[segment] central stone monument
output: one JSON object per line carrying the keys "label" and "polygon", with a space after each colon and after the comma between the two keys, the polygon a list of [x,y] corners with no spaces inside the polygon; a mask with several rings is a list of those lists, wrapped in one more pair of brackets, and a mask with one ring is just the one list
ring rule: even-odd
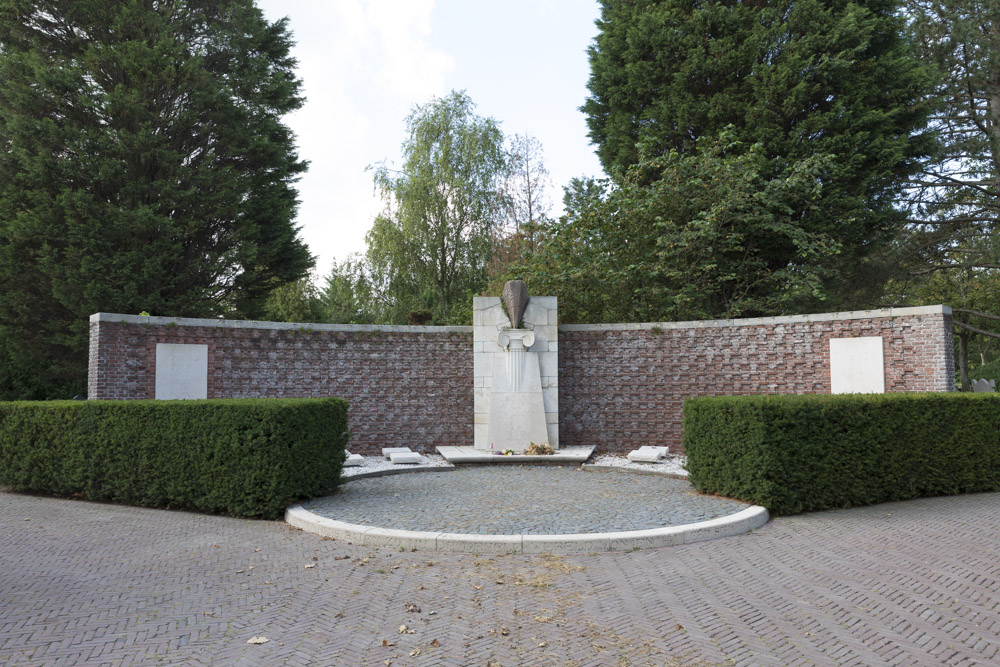
{"label": "central stone monument", "polygon": [[523,452],[533,443],[558,448],[558,400],[557,297],[529,297],[524,282],[517,280],[506,283],[501,297],[475,297],[473,304],[474,340],[475,448],[482,450]]}

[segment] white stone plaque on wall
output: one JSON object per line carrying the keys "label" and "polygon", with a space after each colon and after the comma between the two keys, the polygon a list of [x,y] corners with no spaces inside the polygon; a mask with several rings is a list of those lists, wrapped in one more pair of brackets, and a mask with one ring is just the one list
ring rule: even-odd
{"label": "white stone plaque on wall", "polygon": [[830,339],[831,394],[849,393],[885,393],[883,345],[882,336]]}
{"label": "white stone plaque on wall", "polygon": [[157,343],[156,350],[155,398],[159,400],[182,399],[207,399],[208,346],[203,344],[173,344]]}

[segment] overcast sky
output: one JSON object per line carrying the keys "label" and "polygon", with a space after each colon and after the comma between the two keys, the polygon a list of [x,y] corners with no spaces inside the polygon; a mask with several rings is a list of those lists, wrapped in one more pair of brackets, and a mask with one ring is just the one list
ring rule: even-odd
{"label": "overcast sky", "polygon": [[597,0],[508,0],[501,2],[454,0],[256,0],[269,21],[287,16],[296,46],[294,52],[307,103],[285,119],[297,136],[300,154],[311,166],[299,184],[301,234],[317,259],[317,272],[325,277],[333,263],[365,248],[364,237],[382,206],[373,191],[372,175],[365,167],[386,160],[399,165],[401,144],[405,137],[405,118],[413,107],[454,90],[467,90],[480,115],[493,117],[506,135],[529,133],[541,141],[554,186],[549,193],[555,215],[561,211],[561,188],[574,176],[602,174],[588,137],[584,116],[577,109],[586,99],[589,70],[586,49],[596,33]]}

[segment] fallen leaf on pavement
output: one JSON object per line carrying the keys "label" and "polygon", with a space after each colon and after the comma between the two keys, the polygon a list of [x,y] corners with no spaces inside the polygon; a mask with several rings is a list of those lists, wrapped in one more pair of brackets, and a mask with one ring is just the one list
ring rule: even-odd
{"label": "fallen leaf on pavement", "polygon": [[247,641],[247,644],[262,644],[266,643],[270,641],[266,636],[254,636]]}
{"label": "fallen leaf on pavement", "polygon": [[316,567],[316,565],[315,563],[311,563],[304,566],[305,569],[310,569]]}

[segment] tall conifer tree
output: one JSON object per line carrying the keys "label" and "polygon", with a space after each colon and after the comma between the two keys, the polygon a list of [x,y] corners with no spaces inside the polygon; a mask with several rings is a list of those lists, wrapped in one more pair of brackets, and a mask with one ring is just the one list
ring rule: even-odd
{"label": "tall conifer tree", "polygon": [[[672,149],[686,155],[694,152],[699,137],[713,137],[729,125],[743,146],[759,145],[769,163],[763,178],[784,178],[798,161],[820,156],[834,158],[821,176],[822,205],[789,211],[790,218],[808,232],[827,234],[841,243],[839,269],[828,286],[843,293],[862,283],[864,260],[903,227],[904,217],[893,205],[906,179],[933,148],[933,138],[923,131],[930,110],[923,96],[933,81],[929,68],[918,62],[903,38],[897,0],[850,1],[846,0],[603,0],[598,35],[590,50],[590,97],[583,106],[593,140],[606,171],[618,177],[639,160],[640,145],[646,155],[665,155]],[[770,262],[775,269],[787,264],[794,247],[776,238]]]}
{"label": "tall conifer tree", "polygon": [[303,104],[289,51],[292,43],[284,21],[269,24],[250,0],[122,0],[0,0],[0,324],[16,345],[19,360],[42,363],[45,382],[77,386],[86,374],[87,316],[96,311],[194,316],[259,314],[269,289],[304,275],[313,262],[293,223],[297,202],[293,183],[306,166],[297,156],[292,135],[280,118]]}

